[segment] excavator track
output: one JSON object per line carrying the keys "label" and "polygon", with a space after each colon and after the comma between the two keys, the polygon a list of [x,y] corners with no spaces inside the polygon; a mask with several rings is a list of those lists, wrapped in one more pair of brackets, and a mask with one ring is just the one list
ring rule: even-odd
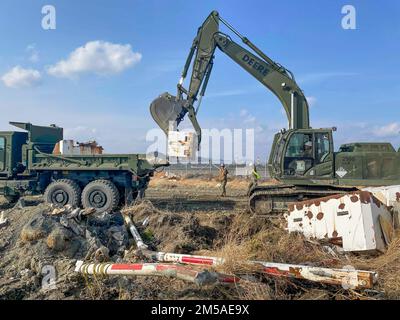
{"label": "excavator track", "polygon": [[275,216],[287,212],[289,204],[304,200],[322,197],[337,194],[342,194],[359,190],[355,187],[338,186],[328,185],[297,186],[293,185],[273,185],[269,186],[258,186],[252,190],[249,196],[249,207],[252,213],[265,216]]}

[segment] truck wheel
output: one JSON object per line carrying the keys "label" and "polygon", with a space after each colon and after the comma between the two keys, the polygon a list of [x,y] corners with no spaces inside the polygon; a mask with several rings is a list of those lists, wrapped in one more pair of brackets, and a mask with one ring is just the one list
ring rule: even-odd
{"label": "truck wheel", "polygon": [[52,204],[59,206],[71,205],[73,207],[79,207],[80,201],[81,190],[78,184],[72,180],[66,179],[61,179],[53,182],[48,185],[46,189],[44,194],[44,198],[47,203]]}
{"label": "truck wheel", "polygon": [[81,199],[84,208],[95,208],[97,213],[112,212],[118,205],[120,197],[119,192],[117,188],[114,183],[108,180],[95,180],[90,183],[84,188]]}

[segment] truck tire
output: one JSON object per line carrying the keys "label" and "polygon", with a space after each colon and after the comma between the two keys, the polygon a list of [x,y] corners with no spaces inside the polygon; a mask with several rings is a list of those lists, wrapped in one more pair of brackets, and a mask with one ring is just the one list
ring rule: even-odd
{"label": "truck tire", "polygon": [[114,183],[108,180],[103,180],[101,179],[90,182],[83,190],[81,198],[82,204],[84,208],[95,208],[97,213],[110,212],[117,208],[120,198],[119,192],[117,188]]}
{"label": "truck tire", "polygon": [[79,207],[80,203],[81,190],[79,186],[75,181],[67,179],[59,179],[49,184],[46,189],[44,194],[44,198],[47,203],[52,204],[59,206],[71,205],[73,207]]}

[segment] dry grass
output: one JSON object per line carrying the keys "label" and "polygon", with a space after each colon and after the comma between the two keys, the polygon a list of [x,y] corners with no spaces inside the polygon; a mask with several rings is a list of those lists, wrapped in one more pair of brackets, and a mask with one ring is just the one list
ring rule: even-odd
{"label": "dry grass", "polygon": [[[143,201],[135,206],[124,209],[124,212],[128,212],[142,235],[144,241],[154,249],[170,252],[181,253],[189,253],[198,250],[211,248],[213,241],[216,236],[215,230],[208,226],[201,224],[199,218],[195,217],[193,213],[177,213],[166,211],[162,211],[154,207],[152,203],[148,201]],[[143,224],[145,220],[149,221],[144,227]]]}
{"label": "dry grass", "polygon": [[172,252],[198,254],[225,258],[225,263],[215,269],[223,273],[239,275],[242,279],[239,283],[232,287],[219,286],[209,291],[203,288],[199,290],[178,282],[172,282],[167,295],[171,294],[184,298],[197,297],[208,294],[213,297],[227,299],[367,299],[379,297],[368,292],[345,290],[340,287],[316,284],[282,278],[274,278],[261,274],[259,267],[245,262],[251,260],[259,260],[271,262],[301,264],[333,268],[340,268],[346,265],[351,265],[358,269],[375,271],[379,273],[378,283],[374,290],[385,293],[379,298],[400,299],[400,233],[399,231],[385,253],[380,255],[365,255],[348,253],[332,255],[325,250],[321,244],[306,239],[300,234],[290,234],[283,228],[284,222],[278,219],[272,220],[267,220],[244,213],[225,217],[223,226],[219,225],[218,236],[212,240],[206,230],[218,227],[216,221],[221,219],[221,214],[215,213],[208,214],[206,220],[200,219],[189,213],[174,213],[157,209],[147,200],[130,209],[136,224],[149,216],[149,226],[141,231],[142,234],[150,230],[157,241],[153,242],[154,249]]}
{"label": "dry grass", "polygon": [[357,268],[361,269],[372,270],[378,272],[378,289],[384,291],[388,299],[400,299],[400,233],[399,229],[396,233],[394,238],[388,247],[387,251],[383,254],[374,257],[362,256],[357,256],[351,257],[351,264]]}
{"label": "dry grass", "polygon": [[[170,179],[163,176],[155,177],[150,181],[149,188],[168,188],[172,186],[172,188],[176,188],[178,184],[182,188],[186,187],[207,189],[212,188],[218,188],[219,181],[217,176],[200,176],[190,174],[180,177]],[[241,189],[246,190],[249,183],[249,180],[241,178],[231,177],[228,180],[228,187],[234,189]]]}

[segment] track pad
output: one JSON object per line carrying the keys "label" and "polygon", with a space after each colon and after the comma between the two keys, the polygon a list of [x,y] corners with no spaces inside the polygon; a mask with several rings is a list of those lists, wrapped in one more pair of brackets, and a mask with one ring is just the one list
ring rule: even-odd
{"label": "track pad", "polygon": [[172,122],[174,126],[179,124],[182,118],[185,113],[183,107],[184,101],[176,101],[176,97],[166,92],[161,95],[152,102],[150,106],[150,112],[154,120],[163,131],[167,134],[170,128],[170,123]]}

